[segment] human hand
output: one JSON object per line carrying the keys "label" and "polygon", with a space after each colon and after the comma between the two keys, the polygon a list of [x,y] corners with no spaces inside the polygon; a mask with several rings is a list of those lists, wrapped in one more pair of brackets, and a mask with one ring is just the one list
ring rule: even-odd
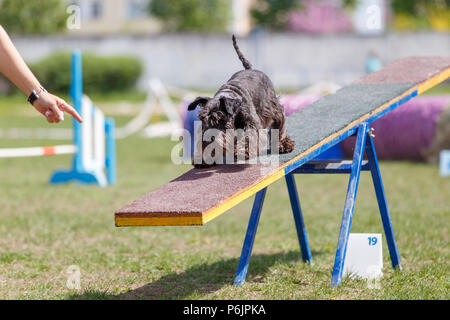
{"label": "human hand", "polygon": [[37,111],[44,115],[49,123],[58,123],[64,120],[64,112],[66,112],[74,117],[77,121],[81,123],[82,119],[75,109],[68,104],[62,99],[58,97],[47,92],[44,92],[38,96],[40,98],[34,101],[33,105]]}

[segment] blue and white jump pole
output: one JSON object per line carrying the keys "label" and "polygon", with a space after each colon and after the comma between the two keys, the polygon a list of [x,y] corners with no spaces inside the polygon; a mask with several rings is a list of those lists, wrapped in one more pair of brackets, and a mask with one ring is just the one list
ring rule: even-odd
{"label": "blue and white jump pole", "polygon": [[75,181],[86,184],[97,184],[102,187],[116,182],[116,158],[115,138],[114,134],[115,124],[114,119],[104,117],[100,109],[96,108],[88,97],[83,94],[82,59],[81,52],[77,50],[72,53],[72,63],[71,68],[72,78],[70,94],[74,107],[83,119],[83,123],[79,123],[73,118],[73,139],[76,150],[73,159],[73,165],[72,169],[55,171],[50,179],[50,183],[55,184],[66,183],[71,181]]}

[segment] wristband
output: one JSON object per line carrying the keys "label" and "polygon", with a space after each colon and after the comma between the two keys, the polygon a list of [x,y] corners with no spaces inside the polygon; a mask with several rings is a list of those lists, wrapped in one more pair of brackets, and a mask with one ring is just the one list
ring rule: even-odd
{"label": "wristband", "polygon": [[39,99],[41,94],[44,93],[49,92],[46,89],[41,86],[40,85],[40,89],[36,92],[34,89],[28,98],[27,101],[32,105],[38,99]]}

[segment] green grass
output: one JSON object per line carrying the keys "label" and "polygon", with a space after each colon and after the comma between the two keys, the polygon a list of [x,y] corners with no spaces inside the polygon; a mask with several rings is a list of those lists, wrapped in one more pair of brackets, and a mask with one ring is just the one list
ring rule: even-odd
{"label": "green grass", "polygon": [[[387,245],[383,239],[384,274],[378,289],[369,289],[365,281],[345,279],[339,288],[331,288],[330,281],[348,179],[346,175],[302,175],[296,177],[314,263],[312,267],[301,262],[298,242],[285,185],[282,179],[269,187],[261,218],[246,283],[239,287],[232,286],[253,199],[247,200],[202,227],[162,227],[118,228],[114,227],[114,211],[188,170],[191,166],[176,166],[171,163],[169,150],[176,143],[166,139],[142,139],[134,136],[117,142],[118,160],[118,184],[105,188],[74,185],[52,186],[46,182],[54,169],[69,167],[71,156],[39,158],[0,159],[0,299],[449,299],[450,254],[449,249],[450,179],[439,177],[437,166],[405,162],[381,162],[381,168],[403,268],[401,272],[391,270]],[[351,232],[366,232],[383,233],[376,200],[369,174],[363,173],[361,179]],[[28,109],[18,100],[0,99],[0,127],[43,127],[47,125],[36,115],[28,115]],[[71,265],[78,265],[81,272],[81,290],[66,288],[67,268]],[[0,147],[50,145],[59,141],[0,140]],[[120,125],[130,118],[116,117]]]}
{"label": "green grass", "polygon": [[432,95],[449,94],[450,92],[450,80],[448,80],[432,88],[425,93],[425,94]]}

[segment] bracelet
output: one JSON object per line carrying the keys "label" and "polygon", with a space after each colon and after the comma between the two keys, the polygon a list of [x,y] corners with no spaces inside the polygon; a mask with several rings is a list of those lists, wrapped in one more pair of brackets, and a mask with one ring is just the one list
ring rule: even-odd
{"label": "bracelet", "polygon": [[40,86],[39,90],[36,92],[34,89],[28,98],[27,100],[30,104],[34,105],[32,104],[39,98],[42,93],[44,93],[48,92],[44,87]]}

